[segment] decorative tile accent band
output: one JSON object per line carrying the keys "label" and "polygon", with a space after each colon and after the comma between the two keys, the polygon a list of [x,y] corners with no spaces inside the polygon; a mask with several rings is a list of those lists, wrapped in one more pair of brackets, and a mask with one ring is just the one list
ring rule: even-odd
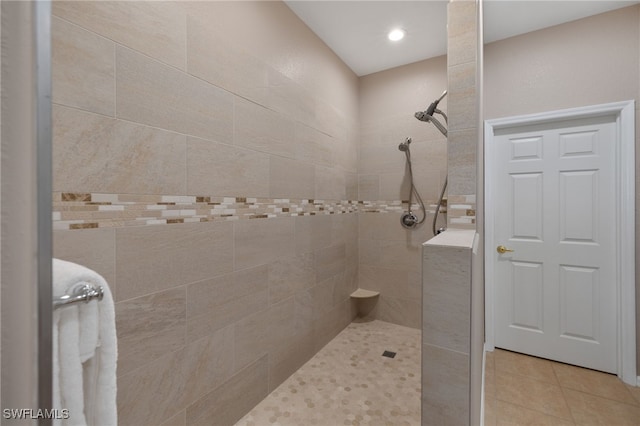
{"label": "decorative tile accent band", "polygon": [[[64,230],[170,224],[230,220],[263,219],[294,216],[307,216],[364,212],[369,213],[383,213],[400,212],[406,209],[406,201],[374,201],[290,199],[235,197],[192,196],[129,194],[82,193],[53,192],[53,230]],[[435,205],[431,204],[427,212],[432,214]],[[412,208],[417,209],[418,205],[414,204]],[[445,214],[447,209],[441,209]]]}
{"label": "decorative tile accent band", "polygon": [[457,227],[466,228],[475,228],[476,218],[476,195],[449,195],[448,216],[449,224],[454,225]]}

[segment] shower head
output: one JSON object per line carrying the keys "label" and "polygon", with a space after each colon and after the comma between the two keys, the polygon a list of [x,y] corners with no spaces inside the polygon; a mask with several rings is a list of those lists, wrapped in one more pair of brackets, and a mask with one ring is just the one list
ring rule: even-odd
{"label": "shower head", "polygon": [[415,116],[418,120],[428,122],[433,115],[436,111],[437,106],[442,99],[447,95],[447,91],[445,90],[440,97],[430,104],[430,106],[424,111],[419,111],[415,113]]}
{"label": "shower head", "polygon": [[419,111],[414,114],[415,118],[416,118],[421,121],[428,122],[431,120],[432,116],[427,113],[427,111]]}
{"label": "shower head", "polygon": [[438,103],[447,95],[447,91],[445,90],[440,97],[433,102],[425,111],[419,111],[414,114],[415,118],[421,121],[433,123],[440,132],[446,137],[448,132],[446,128],[433,116],[434,113],[438,113],[443,116],[446,123],[447,119],[445,114],[441,111],[437,109]]}
{"label": "shower head", "polygon": [[428,108],[426,112],[427,114],[432,116],[435,111],[437,106],[442,99],[447,95],[447,90],[445,90],[440,97],[431,104]]}
{"label": "shower head", "polygon": [[410,144],[412,140],[409,136],[408,138],[406,138],[404,142],[400,143],[398,147],[399,150],[405,152],[409,150],[409,144]]}

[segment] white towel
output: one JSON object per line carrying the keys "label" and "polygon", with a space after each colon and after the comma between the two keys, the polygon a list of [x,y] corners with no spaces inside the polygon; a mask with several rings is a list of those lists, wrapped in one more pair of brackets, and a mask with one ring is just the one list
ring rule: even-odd
{"label": "white towel", "polygon": [[61,307],[55,310],[53,316],[53,409],[68,409],[69,418],[55,421],[54,425],[63,426],[103,425],[108,426],[117,425],[116,390],[116,373],[117,351],[114,305],[112,296],[107,283],[99,274],[85,267],[70,262],[53,259],[53,296],[59,297],[70,293],[75,286],[86,283],[103,287],[104,295],[102,301],[94,300],[87,303],[83,302]]}

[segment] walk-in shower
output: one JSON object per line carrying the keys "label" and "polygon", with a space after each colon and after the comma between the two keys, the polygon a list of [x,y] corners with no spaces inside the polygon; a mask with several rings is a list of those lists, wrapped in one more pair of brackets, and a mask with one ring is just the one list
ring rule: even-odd
{"label": "walk-in shower", "polygon": [[[411,159],[410,144],[412,140],[408,136],[405,141],[398,146],[399,150],[404,152],[406,157],[406,163],[409,176],[410,187],[408,205],[408,210],[402,215],[401,220],[402,226],[408,229],[414,228],[424,222],[426,218],[426,210],[423,201],[414,184]],[[417,200],[422,211],[422,218],[420,219],[411,211],[413,194],[415,194]]]}
{"label": "walk-in shower", "polygon": [[[402,226],[408,229],[412,229],[424,222],[426,218],[426,210],[423,201],[414,184],[411,159],[410,148],[411,138],[407,138],[398,148],[405,153],[410,182],[410,188],[407,212],[402,215],[401,220]],[[447,128],[438,119],[433,116],[435,114],[440,114],[447,125],[448,119],[445,113],[437,108],[440,101],[447,95],[446,89],[440,97],[430,104],[430,106],[424,111],[417,111],[414,115],[418,120],[432,123],[446,138],[448,134]],[[432,226],[433,235],[437,235],[446,229],[440,228],[436,230],[437,219],[447,185],[447,177],[445,179],[435,210]],[[411,211],[413,194],[415,194],[417,200],[422,211],[422,218],[419,220],[415,213]]]}

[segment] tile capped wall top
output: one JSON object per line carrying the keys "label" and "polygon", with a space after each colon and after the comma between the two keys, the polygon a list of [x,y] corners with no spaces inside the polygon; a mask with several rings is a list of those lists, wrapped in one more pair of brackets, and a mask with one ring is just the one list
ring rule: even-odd
{"label": "tile capped wall top", "polygon": [[438,235],[423,244],[426,246],[444,246],[459,247],[472,248],[474,243],[475,234],[475,230],[469,229],[448,229],[448,230]]}

